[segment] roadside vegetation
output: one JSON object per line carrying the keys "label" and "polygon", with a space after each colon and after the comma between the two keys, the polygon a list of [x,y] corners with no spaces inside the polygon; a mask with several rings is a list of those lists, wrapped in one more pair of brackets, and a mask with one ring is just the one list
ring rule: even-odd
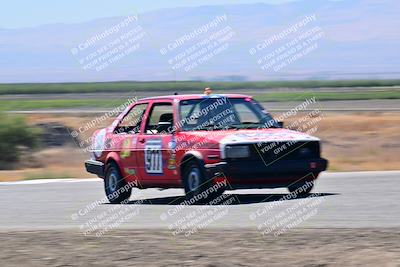
{"label": "roadside vegetation", "polygon": [[[302,101],[308,98],[315,97],[318,101],[341,100],[362,100],[385,99],[400,99],[400,90],[370,90],[361,92],[360,91],[342,92],[317,92],[313,91],[301,92],[276,92],[256,94],[254,98],[261,102],[273,102],[296,101]],[[114,108],[124,104],[126,100],[121,98],[119,99],[57,99],[35,100],[0,100],[0,111],[23,110],[52,109],[77,108]]]}
{"label": "roadside vegetation", "polygon": [[260,94],[255,97],[258,101],[263,102],[277,102],[290,101],[303,100],[308,98],[315,97],[319,101],[347,100],[363,100],[386,99],[400,99],[400,90],[382,90],[376,91],[366,91],[362,92],[358,91],[356,92],[352,91],[348,92],[315,92],[311,91],[305,92],[279,92]]}
{"label": "roadside vegetation", "polygon": [[113,107],[123,104],[126,100],[118,99],[52,99],[48,100],[0,100],[0,111],[21,110],[51,109],[64,108],[94,107],[102,108]]}
{"label": "roadside vegetation", "polygon": [[24,118],[20,116],[0,114],[0,169],[6,169],[10,168],[19,161],[22,153],[27,150],[32,149],[37,147],[39,142],[39,135],[40,133],[38,129],[28,126]]}
{"label": "roadside vegetation", "polygon": [[72,93],[123,92],[138,92],[142,91],[169,92],[197,91],[202,88],[207,87],[211,87],[216,90],[231,90],[254,89],[298,88],[317,88],[364,87],[400,86],[400,80],[308,80],[303,81],[267,81],[245,82],[214,82],[192,81],[186,81],[144,82],[112,82],[90,83],[35,83],[13,84],[0,84],[0,94],[34,94],[55,93],[53,94]]}

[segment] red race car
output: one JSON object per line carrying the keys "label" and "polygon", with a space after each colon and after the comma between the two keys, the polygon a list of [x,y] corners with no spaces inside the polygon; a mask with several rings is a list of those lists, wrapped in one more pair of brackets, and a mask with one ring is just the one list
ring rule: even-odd
{"label": "red race car", "polygon": [[282,123],[277,123],[260,104],[249,96],[236,94],[212,95],[177,95],[146,98],[133,103],[108,127],[97,131],[93,134],[92,159],[85,162],[86,170],[104,179],[105,191],[110,203],[120,203],[129,200],[132,186],[140,188],[184,188],[187,199],[194,202],[221,194],[226,189],[241,189],[286,187],[292,192],[309,193],[320,172],[326,170],[327,160],[320,157],[320,140],[307,134],[282,128]]}

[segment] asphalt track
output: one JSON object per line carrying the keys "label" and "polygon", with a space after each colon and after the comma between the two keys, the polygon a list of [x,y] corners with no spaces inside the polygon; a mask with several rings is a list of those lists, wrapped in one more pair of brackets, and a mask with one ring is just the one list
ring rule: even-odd
{"label": "asphalt track", "polygon": [[88,229],[103,221],[103,225],[114,221],[104,221],[118,213],[121,219],[118,228],[154,228],[169,229],[183,224],[182,219],[194,212],[199,216],[208,212],[213,219],[205,228],[251,228],[261,230],[265,228],[267,220],[272,218],[277,221],[283,213],[284,217],[299,211],[310,212],[312,216],[302,216],[303,220],[291,225],[292,228],[329,228],[400,227],[400,171],[384,172],[325,173],[321,175],[313,192],[317,194],[302,198],[283,200],[287,193],[285,189],[240,190],[224,192],[224,200],[231,200],[230,205],[206,205],[186,206],[174,205],[182,202],[177,197],[182,196],[183,191],[179,189],[172,189],[160,191],[156,189],[134,190],[129,204],[123,205],[97,204],[104,199],[103,185],[100,179],[79,180],[75,179],[57,180],[37,180],[18,182],[0,182],[0,230],[80,229]]}

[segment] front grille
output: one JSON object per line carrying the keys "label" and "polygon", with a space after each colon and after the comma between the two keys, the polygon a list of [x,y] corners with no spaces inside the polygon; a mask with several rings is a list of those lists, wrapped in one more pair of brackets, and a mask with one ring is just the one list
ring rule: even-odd
{"label": "front grille", "polygon": [[286,141],[284,142],[273,142],[261,143],[250,145],[251,157],[253,159],[260,159],[261,157],[265,160],[272,161],[270,160],[287,159],[312,159],[319,158],[320,154],[320,149],[318,141]]}

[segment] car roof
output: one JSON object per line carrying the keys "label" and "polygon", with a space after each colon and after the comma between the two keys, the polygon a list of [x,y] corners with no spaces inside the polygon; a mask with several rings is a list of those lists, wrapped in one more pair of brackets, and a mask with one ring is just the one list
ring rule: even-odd
{"label": "car roof", "polygon": [[165,99],[172,100],[176,100],[174,99],[181,100],[199,99],[212,98],[220,98],[224,97],[229,98],[252,98],[251,96],[242,94],[213,94],[209,95],[199,94],[185,94],[181,95],[172,95],[160,96],[144,98],[139,100],[140,101],[153,100],[161,100]]}

